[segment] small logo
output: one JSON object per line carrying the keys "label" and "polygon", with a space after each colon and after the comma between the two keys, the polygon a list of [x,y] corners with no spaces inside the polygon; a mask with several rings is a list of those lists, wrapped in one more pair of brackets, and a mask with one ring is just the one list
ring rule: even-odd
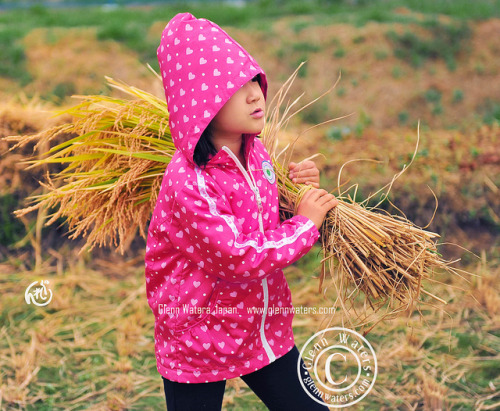
{"label": "small logo", "polygon": [[264,176],[271,184],[275,184],[276,178],[275,173],[272,165],[268,160],[264,160],[262,163],[262,167],[264,175]]}
{"label": "small logo", "polygon": [[[297,367],[301,384],[307,394],[317,402],[330,408],[342,408],[350,406],[360,401],[367,395],[374,385],[377,374],[377,360],[373,348],[363,336],[352,330],[339,327],[333,327],[321,331],[313,335],[304,345],[301,351]],[[313,396],[312,392],[322,398],[324,402]]]}
{"label": "small logo", "polygon": [[[45,306],[49,304],[52,299],[52,293],[51,289],[45,286],[49,284],[49,280],[41,280],[40,284],[37,288],[38,282],[37,280],[28,286],[25,292],[25,300],[27,304],[32,304],[39,306]],[[33,287],[37,287],[35,288],[32,290]]]}

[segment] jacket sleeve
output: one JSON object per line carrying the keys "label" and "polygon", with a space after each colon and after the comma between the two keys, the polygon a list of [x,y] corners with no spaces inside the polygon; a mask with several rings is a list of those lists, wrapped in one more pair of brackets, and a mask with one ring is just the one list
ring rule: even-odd
{"label": "jacket sleeve", "polygon": [[234,215],[230,206],[223,196],[211,192],[210,188],[195,185],[185,186],[177,195],[173,205],[171,228],[169,238],[179,251],[205,271],[230,282],[244,282],[264,277],[295,262],[309,251],[319,237],[319,231],[311,220],[306,217],[298,215],[286,220],[276,228],[264,232],[258,231],[244,233],[243,228]]}

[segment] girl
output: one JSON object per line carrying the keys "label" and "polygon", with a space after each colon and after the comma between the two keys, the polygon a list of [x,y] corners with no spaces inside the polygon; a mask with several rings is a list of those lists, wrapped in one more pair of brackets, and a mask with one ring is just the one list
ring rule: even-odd
{"label": "girl", "polygon": [[[328,210],[337,205],[337,200],[324,190],[312,189],[305,194],[294,217],[280,224],[277,184],[270,157],[256,136],[264,127],[267,80],[264,72],[250,55],[222,29],[212,22],[184,13],[174,17],[165,28],[157,53],[170,115],[169,124],[177,150],[167,168],[149,228],[145,262],[148,302],[155,316],[155,350],[158,370],[163,378],[168,410],[221,410],[226,379],[241,377],[269,408],[275,410],[303,410],[328,409],[312,399],[301,386],[297,372],[298,353],[292,333],[293,310],[290,291],[282,270],[307,253],[319,237],[319,228]],[[318,172],[313,163],[305,166],[304,176],[296,182],[310,181],[318,188]],[[300,165],[292,164],[291,173],[294,178]]]}

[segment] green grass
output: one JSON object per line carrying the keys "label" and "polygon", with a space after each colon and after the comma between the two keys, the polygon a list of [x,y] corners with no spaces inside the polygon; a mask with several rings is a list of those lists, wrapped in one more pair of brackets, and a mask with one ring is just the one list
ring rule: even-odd
{"label": "green grass", "polygon": [[21,39],[23,34],[22,30],[13,26],[11,28],[0,24],[0,77],[6,77],[14,79],[18,81],[22,84],[29,82],[30,78],[25,66],[25,54]]}
{"label": "green grass", "polygon": [[339,58],[341,58],[345,56],[346,54],[346,50],[342,47],[340,47],[336,49],[333,54],[334,54],[334,57]]}
{"label": "green grass", "polygon": [[13,244],[22,239],[25,232],[25,228],[21,221],[13,216],[13,212],[17,209],[18,203],[18,199],[15,194],[8,193],[0,196],[0,245],[8,246]]}
{"label": "green grass", "polygon": [[409,115],[408,111],[402,111],[398,113],[398,122],[400,125],[404,125],[408,123],[409,117]]}
{"label": "green grass", "polygon": [[500,124],[500,101],[487,100],[482,108],[480,108],[480,111],[483,112],[483,122],[490,125],[495,124]]}
{"label": "green grass", "polygon": [[308,53],[319,52],[322,48],[318,45],[313,43],[307,42],[298,42],[291,44],[291,50],[294,52]]}
{"label": "green grass", "polygon": [[[27,9],[0,12],[0,76],[10,77],[24,84],[31,80],[25,66],[25,57],[22,41],[25,34],[36,27],[97,27],[99,39],[109,39],[118,41],[138,52],[140,57],[144,62],[156,67],[155,52],[158,40],[148,38],[148,31],[152,24],[158,21],[166,22],[177,13],[186,11],[213,20],[222,26],[251,27],[258,29],[271,25],[274,19],[288,15],[307,15],[314,16],[313,22],[294,22],[293,30],[297,33],[311,24],[318,25],[331,24],[336,22],[349,23],[359,26],[371,21],[384,22],[416,22],[416,17],[395,12],[396,7],[404,6],[432,17],[437,14],[444,14],[461,19],[482,19],[500,16],[500,0],[484,0],[471,3],[465,0],[450,1],[442,0],[407,0],[403,2],[393,0],[359,1],[355,3],[349,1],[329,2],[317,0],[305,2],[298,0],[283,2],[276,2],[268,0],[258,0],[242,7],[218,6],[213,4],[195,3],[181,4],[148,8],[129,8],[103,9],[99,7],[87,7],[80,12],[74,9],[47,9],[33,2],[34,6]],[[417,42],[409,34],[400,41]],[[447,58],[452,67],[452,49]]]}
{"label": "green grass", "polygon": [[432,18],[419,23],[426,32],[427,30],[427,35],[422,35],[407,29],[401,34],[394,31],[387,32],[387,37],[391,40],[394,45],[394,55],[404,61],[409,62],[415,67],[421,67],[427,60],[441,60],[445,61],[449,70],[452,71],[456,69],[456,58],[459,52],[464,51],[464,45],[471,36],[471,31],[466,22],[441,23],[436,19]]}
{"label": "green grass", "polygon": [[453,104],[457,104],[463,101],[464,97],[464,92],[460,89],[454,89],[453,91],[452,102]]}

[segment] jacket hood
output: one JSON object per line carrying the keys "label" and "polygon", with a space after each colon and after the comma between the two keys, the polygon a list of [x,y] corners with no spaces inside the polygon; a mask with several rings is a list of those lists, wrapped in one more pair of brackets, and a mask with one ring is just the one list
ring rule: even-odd
{"label": "jacket hood", "polygon": [[265,99],[267,95],[267,81],[265,73],[255,60],[247,51],[216,24],[203,18],[198,19],[189,13],[182,13],[175,16],[165,27],[157,53],[161,73],[169,112],[169,124],[174,144],[192,163],[194,150],[202,133],[218,112],[236,91],[258,74],[260,74],[260,84]]}

